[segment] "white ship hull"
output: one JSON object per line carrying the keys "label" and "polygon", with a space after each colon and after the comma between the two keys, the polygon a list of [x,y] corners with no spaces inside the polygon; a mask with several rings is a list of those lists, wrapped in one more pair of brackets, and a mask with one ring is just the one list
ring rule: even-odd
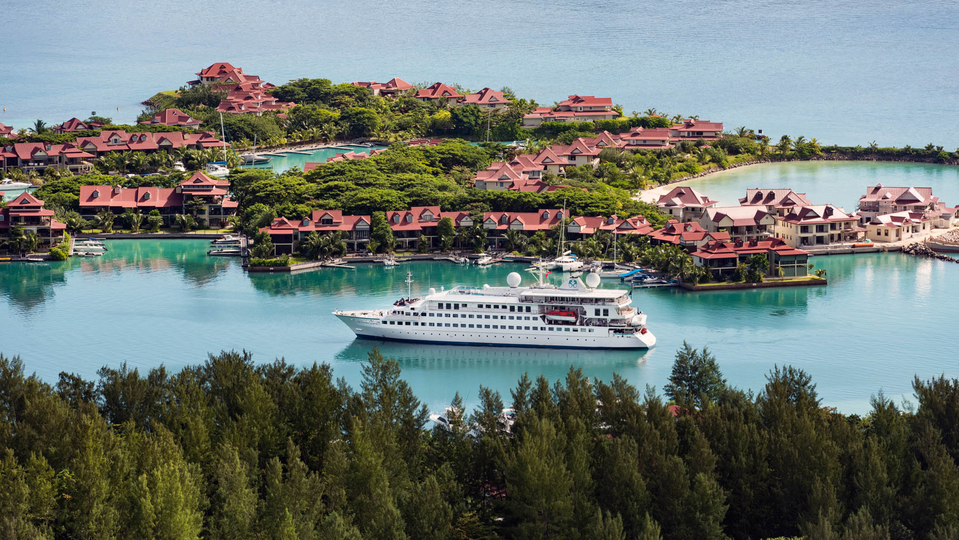
{"label": "white ship hull", "polygon": [[334,313],[342,321],[359,337],[399,341],[471,345],[573,348],[645,349],[655,346],[656,339],[651,332],[616,334],[614,329],[607,327],[588,327],[580,326],[536,324],[537,331],[523,330],[431,327],[397,326],[382,324],[385,313],[378,311],[344,311]]}

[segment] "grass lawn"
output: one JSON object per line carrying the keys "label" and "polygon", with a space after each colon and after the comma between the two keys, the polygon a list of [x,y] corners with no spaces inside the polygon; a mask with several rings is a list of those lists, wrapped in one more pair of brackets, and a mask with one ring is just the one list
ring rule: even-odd
{"label": "grass lawn", "polygon": [[[783,278],[765,279],[764,283],[786,282],[790,281],[794,282],[799,281],[812,281],[821,280],[822,278],[810,275],[811,276],[799,277]],[[748,284],[744,281],[740,281],[730,282],[724,281],[720,282],[700,283],[695,286],[702,287],[714,287],[726,285],[743,284]]]}

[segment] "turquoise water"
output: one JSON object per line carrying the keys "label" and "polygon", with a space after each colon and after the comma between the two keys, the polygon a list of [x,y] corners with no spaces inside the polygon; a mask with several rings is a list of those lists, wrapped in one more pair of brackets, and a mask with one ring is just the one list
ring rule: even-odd
{"label": "turquoise water", "polygon": [[767,188],[788,187],[805,194],[814,205],[828,203],[843,207],[850,212],[855,211],[860,196],[866,193],[866,187],[873,185],[931,187],[935,196],[948,205],[953,207],[959,204],[959,167],[942,165],[886,162],[800,162],[772,163],[733,169],[696,179],[686,183],[723,205],[739,206],[738,199],[745,196],[747,188]]}
{"label": "turquoise water", "polygon": [[707,346],[715,353],[728,380],[738,387],[760,389],[766,372],[777,364],[791,363],[811,372],[825,401],[847,412],[865,412],[870,395],[882,388],[890,396],[909,394],[912,376],[957,375],[953,339],[959,308],[952,300],[959,292],[959,265],[889,254],[820,257],[814,263],[828,271],[829,287],[689,294],[678,290],[635,290],[634,305],[649,314],[649,326],[660,342],[652,351],[598,351],[440,346],[356,340],[350,330],[331,315],[332,310],[384,307],[406,294],[405,269],[410,267],[416,280],[414,294],[432,286],[503,284],[507,273],[521,269],[519,264],[470,269],[446,263],[412,263],[391,271],[380,265],[358,265],[355,270],[331,269],[299,274],[246,274],[235,259],[206,257],[207,242],[202,240],[108,241],[109,251],[101,258],[37,264],[0,264],[0,352],[21,355],[29,368],[51,383],[62,370],[93,378],[98,367],[126,362],[143,370],[163,364],[173,369],[203,361],[207,352],[247,348],[260,363],[280,356],[299,366],[322,361],[333,365],[337,376],[357,385],[361,365],[371,347],[378,344],[385,355],[398,359],[415,392],[433,409],[441,408],[457,390],[474,403],[480,383],[506,394],[524,372],[558,379],[574,364],[588,375],[608,380],[616,371],[640,387],[650,383],[660,389],[668,377],[675,351],[685,340],[698,347]]}
{"label": "turquoise water", "polygon": [[34,192],[38,188],[33,187],[20,190],[9,190],[0,192],[0,201],[12,201],[21,194],[25,192]]}
{"label": "turquoise water", "polygon": [[297,152],[278,152],[274,154],[269,154],[272,158],[270,162],[265,164],[259,164],[254,168],[272,169],[278,174],[294,167],[298,168],[303,171],[306,162],[325,162],[328,158],[333,157],[337,154],[346,153],[352,151],[356,153],[368,153],[375,149],[386,148],[382,146],[367,147],[361,146],[342,146],[334,148],[322,148],[311,150],[305,150],[301,152],[309,152],[309,154]]}
{"label": "turquoise water", "polygon": [[[959,70],[959,3],[946,0],[869,0],[858,2],[807,0],[768,3],[742,0],[649,2],[627,0],[524,2],[501,0],[473,3],[428,1],[380,2],[372,9],[325,0],[293,0],[277,4],[237,0],[227,9],[210,1],[112,2],[83,1],[58,3],[55,10],[37,10],[34,2],[5,2],[0,34],[5,54],[0,71],[0,122],[20,128],[40,117],[51,124],[95,111],[128,122],[135,118],[140,102],[159,90],[177,88],[214,61],[229,61],[276,84],[298,77],[325,77],[337,82],[401,77],[408,81],[459,83],[472,88],[511,86],[518,94],[548,105],[571,94],[610,96],[628,112],[653,108],[762,129],[777,138],[783,133],[816,137],[824,143],[922,146],[932,141],[954,150],[959,144],[956,74]],[[187,22],[198,13],[215,14],[216,23],[198,29]],[[105,29],[94,38],[79,29]]]}

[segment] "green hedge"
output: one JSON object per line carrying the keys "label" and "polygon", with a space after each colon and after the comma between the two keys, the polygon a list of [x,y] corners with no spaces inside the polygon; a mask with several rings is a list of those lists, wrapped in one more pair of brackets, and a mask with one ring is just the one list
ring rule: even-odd
{"label": "green hedge", "polygon": [[290,266],[290,257],[287,255],[282,255],[281,257],[269,259],[257,258],[249,258],[249,266],[254,267],[283,267]]}

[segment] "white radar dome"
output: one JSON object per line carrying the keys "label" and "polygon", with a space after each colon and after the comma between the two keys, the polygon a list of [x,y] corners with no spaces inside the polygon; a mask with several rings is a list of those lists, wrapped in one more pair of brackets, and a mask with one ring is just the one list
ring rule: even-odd
{"label": "white radar dome", "polygon": [[595,273],[591,273],[587,275],[585,280],[588,287],[593,288],[597,287],[601,283],[601,279],[599,275]]}
{"label": "white radar dome", "polygon": [[486,290],[490,288],[491,287],[487,284],[484,284],[483,286],[483,290]]}
{"label": "white radar dome", "polygon": [[516,272],[511,272],[507,277],[507,283],[511,288],[515,288],[519,286],[522,280],[520,274]]}
{"label": "white radar dome", "polygon": [[435,288],[431,288],[433,287],[429,288],[429,295],[435,295],[436,293],[436,292]]}

